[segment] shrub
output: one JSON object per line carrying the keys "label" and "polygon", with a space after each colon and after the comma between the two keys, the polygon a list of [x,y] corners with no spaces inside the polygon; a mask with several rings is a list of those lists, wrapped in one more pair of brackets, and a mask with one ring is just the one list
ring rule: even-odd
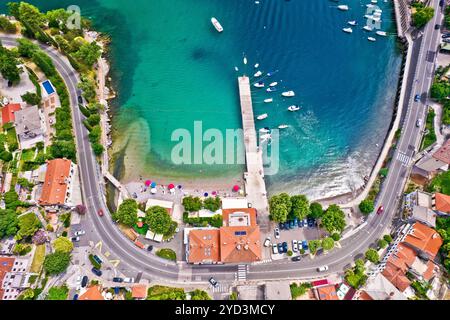
{"label": "shrub", "polygon": [[372,200],[366,199],[359,204],[359,208],[362,213],[366,215],[372,213],[374,209],[374,203]]}
{"label": "shrub", "polygon": [[189,196],[188,197],[184,197],[182,201],[182,204],[186,211],[193,212],[199,211],[202,207],[203,204],[201,199],[199,197],[195,197]]}
{"label": "shrub", "polygon": [[339,233],[333,233],[331,236],[331,237],[334,241],[338,241],[342,238],[341,237]]}
{"label": "shrub", "polygon": [[209,210],[213,212],[217,211],[221,206],[221,201],[219,197],[207,197],[203,202],[203,204],[204,208]]}
{"label": "shrub", "polygon": [[378,242],[378,246],[381,248],[386,248],[388,246],[388,242],[386,240],[382,239],[381,238]]}
{"label": "shrub", "polygon": [[366,259],[373,263],[378,263],[379,261],[379,257],[378,252],[374,249],[370,248],[372,249],[368,249],[365,254]]}
{"label": "shrub", "polygon": [[63,252],[57,251],[54,253],[50,254],[45,257],[44,264],[44,268],[45,272],[49,275],[56,275],[61,273],[65,271],[69,265],[70,261],[70,255],[71,254]]}
{"label": "shrub", "polygon": [[159,249],[156,253],[156,255],[162,258],[173,261],[176,261],[176,254],[172,249],[164,248],[163,249]]}
{"label": "shrub", "polygon": [[294,254],[293,253],[292,250],[288,250],[287,252],[287,256],[290,257]]}
{"label": "shrub", "polygon": [[391,236],[392,235],[387,234],[385,235],[384,235],[383,239],[390,244],[393,240]]}

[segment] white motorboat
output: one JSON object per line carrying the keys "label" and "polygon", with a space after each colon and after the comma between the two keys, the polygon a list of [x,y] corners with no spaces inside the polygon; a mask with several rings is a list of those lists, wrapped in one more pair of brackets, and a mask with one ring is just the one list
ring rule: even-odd
{"label": "white motorboat", "polygon": [[353,20],[354,21],[348,21],[348,24],[352,26],[356,26],[357,25],[357,21]]}
{"label": "white motorboat", "polygon": [[367,25],[363,27],[364,30],[369,31],[373,31],[373,28]]}
{"label": "white motorboat", "polygon": [[387,36],[387,33],[384,31],[376,31],[376,34],[380,36]]}
{"label": "white motorboat", "polygon": [[372,8],[377,7],[373,4],[366,4],[367,9],[368,8]]}
{"label": "white motorboat", "polygon": [[238,67],[236,65],[235,67],[235,71],[239,71]]}
{"label": "white motorboat", "polygon": [[246,66],[247,62],[248,62],[246,57],[244,55],[243,62]]}
{"label": "white motorboat", "polygon": [[276,87],[269,87],[265,90],[268,92],[273,92],[277,91]]}
{"label": "white motorboat", "polygon": [[261,71],[257,71],[254,75],[254,77],[259,77],[263,74],[262,73]]}
{"label": "white motorboat", "polygon": [[293,106],[289,106],[288,109],[289,111],[294,112],[300,110],[300,107],[297,105],[291,105]]}
{"label": "white motorboat", "polygon": [[268,127],[264,127],[264,128],[259,129],[259,132],[263,134],[270,133],[270,129]]}
{"label": "white motorboat", "polygon": [[268,85],[271,87],[273,87],[277,85],[279,83],[277,82],[273,82]]}
{"label": "white motorboat", "polygon": [[284,93],[283,91],[282,96],[287,97],[294,97],[295,95],[294,91],[287,91],[285,92]]}
{"label": "white motorboat", "polygon": [[370,37],[368,37],[368,40],[374,42],[376,41],[376,38]]}
{"label": "white motorboat", "polygon": [[212,23],[215,28],[218,32],[222,32],[223,30],[223,28],[219,22],[215,17],[212,17],[211,20]]}
{"label": "white motorboat", "polygon": [[288,125],[284,124],[280,125],[277,127],[280,129],[285,129],[289,127]]}
{"label": "white motorboat", "polygon": [[254,84],[254,87],[261,88],[265,87],[264,86],[264,83],[262,82],[258,82]]}
{"label": "white motorboat", "polygon": [[259,63],[258,63],[254,65],[254,67],[255,69],[259,67]]}
{"label": "white motorboat", "polygon": [[266,113],[262,114],[258,116],[257,117],[258,120],[263,120],[267,118],[269,116],[267,115],[269,114]]}
{"label": "white motorboat", "polygon": [[269,98],[264,100],[265,103],[269,103],[273,102],[273,98]]}
{"label": "white motorboat", "polygon": [[349,28],[343,28],[342,30],[347,33],[352,33],[353,32],[352,28],[348,27]]}
{"label": "white motorboat", "polygon": [[342,11],[348,11],[349,9],[348,5],[338,5],[337,8]]}
{"label": "white motorboat", "polygon": [[372,5],[373,4],[376,4],[377,2],[377,0],[371,0]]}

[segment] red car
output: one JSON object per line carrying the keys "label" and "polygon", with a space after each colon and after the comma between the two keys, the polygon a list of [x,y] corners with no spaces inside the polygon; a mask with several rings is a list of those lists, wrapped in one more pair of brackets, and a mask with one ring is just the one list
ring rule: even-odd
{"label": "red car", "polygon": [[98,215],[102,217],[104,214],[103,210],[101,209],[99,209],[97,213],[98,213]]}
{"label": "red car", "polygon": [[383,213],[384,209],[384,207],[382,206],[380,206],[377,211],[378,216],[379,215]]}

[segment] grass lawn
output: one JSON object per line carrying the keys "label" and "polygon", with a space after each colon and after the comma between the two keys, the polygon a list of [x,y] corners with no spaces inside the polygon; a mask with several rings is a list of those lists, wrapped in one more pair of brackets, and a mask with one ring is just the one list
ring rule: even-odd
{"label": "grass lawn", "polygon": [[159,249],[156,253],[156,255],[162,258],[169,260],[176,261],[176,253],[171,249],[167,249],[168,248],[164,249]]}
{"label": "grass lawn", "polygon": [[7,131],[6,137],[6,141],[9,147],[10,146],[13,144],[19,145],[18,144],[18,139],[17,141],[16,131],[14,127],[13,127],[8,130]]}
{"label": "grass lawn", "polygon": [[146,235],[147,232],[149,228],[147,224],[143,224],[142,228],[140,228],[136,225],[133,226],[133,228],[138,234],[142,235]]}
{"label": "grass lawn", "polygon": [[448,171],[438,175],[434,178],[433,179],[427,188],[429,192],[439,192],[448,195],[450,195],[450,171]]}
{"label": "grass lawn", "polygon": [[434,143],[436,142],[436,137],[434,129],[434,119],[435,115],[434,110],[430,109],[427,115],[426,124],[426,131],[429,132],[425,135],[424,135],[421,147],[421,150],[423,150],[430,146]]}
{"label": "grass lawn", "polygon": [[148,290],[148,294],[147,299],[150,300],[184,300],[186,297],[184,290],[184,289],[180,288],[168,287],[166,286],[157,285],[150,287]]}
{"label": "grass lawn", "polygon": [[45,244],[41,245],[38,245],[36,248],[32,263],[30,270],[30,272],[35,273],[39,273],[41,270],[45,257],[46,250],[45,245]]}

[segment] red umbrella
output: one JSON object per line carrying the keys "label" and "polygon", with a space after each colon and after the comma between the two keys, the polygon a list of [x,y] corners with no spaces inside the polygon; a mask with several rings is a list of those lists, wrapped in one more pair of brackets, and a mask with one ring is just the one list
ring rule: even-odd
{"label": "red umbrella", "polygon": [[169,184],[168,187],[170,189],[174,189],[175,188],[174,184]]}
{"label": "red umbrella", "polygon": [[236,184],[233,188],[233,192],[234,191],[236,192],[240,190],[240,187],[237,185]]}
{"label": "red umbrella", "polygon": [[151,185],[152,181],[148,180],[147,181],[146,179],[145,184],[147,187]]}

